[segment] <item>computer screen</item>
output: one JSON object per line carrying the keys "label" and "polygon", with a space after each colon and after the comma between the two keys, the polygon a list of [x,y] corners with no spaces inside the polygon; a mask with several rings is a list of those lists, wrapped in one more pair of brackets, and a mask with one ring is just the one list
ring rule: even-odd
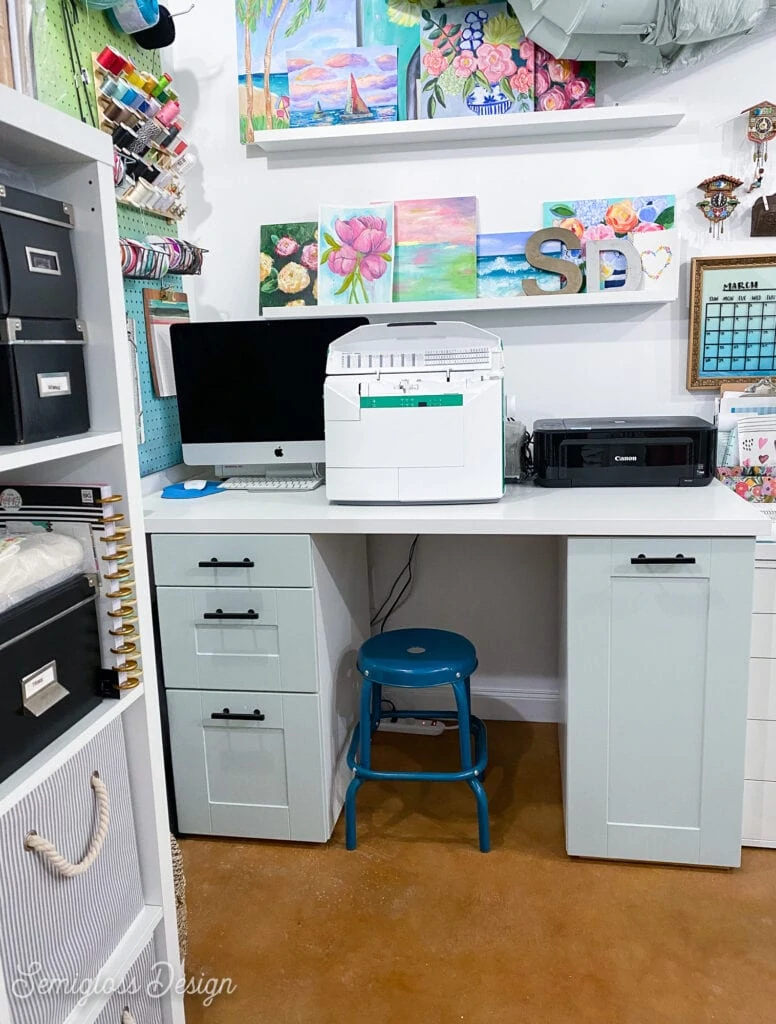
{"label": "computer screen", "polygon": [[190,464],[263,463],[282,459],[286,461],[322,461],[324,432],[323,395],[328,343],[369,321],[362,317],[320,318],[289,320],[176,324],[171,327],[172,350],[185,461]]}

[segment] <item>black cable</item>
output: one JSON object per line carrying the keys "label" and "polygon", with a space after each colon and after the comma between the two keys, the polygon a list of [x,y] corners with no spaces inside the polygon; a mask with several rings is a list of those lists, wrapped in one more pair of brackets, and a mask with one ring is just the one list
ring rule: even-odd
{"label": "black cable", "polygon": [[61,6],[65,35],[72,72],[80,118],[81,122],[86,122],[80,89],[77,80],[80,76],[80,71],[77,65],[73,42],[73,33],[71,29],[70,17],[68,14],[68,4],[71,0],[61,0]]}
{"label": "black cable", "polygon": [[416,535],[411,545],[408,557],[408,560],[397,575],[386,598],[370,620],[370,625],[374,626],[379,621],[381,614],[392,598],[395,590],[405,572],[409,571],[410,564],[419,535]]}
{"label": "black cable", "polygon": [[379,632],[383,633],[389,619],[400,605],[402,599],[409,589],[413,581],[413,564],[416,547],[420,536],[416,535],[411,545],[405,569],[402,570],[401,576],[405,570],[408,572],[408,577],[404,585],[382,620]]}

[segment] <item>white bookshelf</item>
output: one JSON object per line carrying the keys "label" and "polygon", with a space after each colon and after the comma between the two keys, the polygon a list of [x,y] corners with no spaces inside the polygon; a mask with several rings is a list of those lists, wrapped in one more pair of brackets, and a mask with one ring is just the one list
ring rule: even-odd
{"label": "white bookshelf", "polygon": [[[115,700],[107,700],[0,785],[0,815],[8,810],[78,752],[109,723],[121,719],[126,744],[145,907],[102,970],[117,979],[130,969],[137,954],[154,936],[158,959],[180,965],[149,585],[136,440],[131,363],[126,338],[124,305],[113,182],[113,152],[110,137],[15,91],[0,86],[0,151],[4,161],[33,178],[36,190],[73,205],[75,222],[72,238],[79,289],[79,313],[86,326],[85,354],[91,425],[89,433],[38,444],[0,448],[0,483],[106,483],[125,498],[120,508],[132,533],[138,628],[141,640],[143,685]],[[184,1024],[183,999],[172,992],[161,999],[163,1024]],[[0,1024],[12,1020],[6,984],[0,972]],[[86,1024],[99,1014],[97,1004],[77,1014],[77,1024]]]}
{"label": "white bookshelf", "polygon": [[341,305],[265,307],[261,317],[268,319],[352,315],[396,316],[450,314],[483,311],[507,311],[518,312],[522,310],[545,309],[564,307],[587,308],[640,305],[657,305],[678,299],[678,286],[673,284],[668,288],[633,291],[620,288],[588,293],[566,294],[559,293],[539,296],[521,296],[506,298],[483,298]]}
{"label": "white bookshelf", "polygon": [[359,148],[406,148],[410,147],[503,144],[516,145],[541,139],[549,141],[556,137],[586,136],[612,132],[648,134],[674,127],[684,118],[684,112],[676,105],[652,103],[546,112],[542,111],[494,116],[468,117],[354,124],[258,131],[247,151],[266,155],[315,154],[322,150],[339,150],[348,154]]}

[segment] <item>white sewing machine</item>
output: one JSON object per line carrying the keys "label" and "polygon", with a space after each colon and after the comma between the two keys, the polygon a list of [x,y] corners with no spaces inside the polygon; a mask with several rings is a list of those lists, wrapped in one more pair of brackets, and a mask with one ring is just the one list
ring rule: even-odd
{"label": "white sewing machine", "polygon": [[504,364],[502,340],[491,333],[462,322],[373,324],[358,328],[330,344],[324,393],[327,495],[330,501],[360,503],[446,503],[498,501],[504,494]]}

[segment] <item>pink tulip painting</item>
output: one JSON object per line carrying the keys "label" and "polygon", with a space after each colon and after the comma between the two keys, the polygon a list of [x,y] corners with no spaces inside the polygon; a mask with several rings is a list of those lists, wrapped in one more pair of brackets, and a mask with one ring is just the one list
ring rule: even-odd
{"label": "pink tulip painting", "polygon": [[389,203],[363,207],[322,206],[319,215],[319,304],[326,305],[384,303],[391,302],[393,285],[394,235],[393,205]]}

